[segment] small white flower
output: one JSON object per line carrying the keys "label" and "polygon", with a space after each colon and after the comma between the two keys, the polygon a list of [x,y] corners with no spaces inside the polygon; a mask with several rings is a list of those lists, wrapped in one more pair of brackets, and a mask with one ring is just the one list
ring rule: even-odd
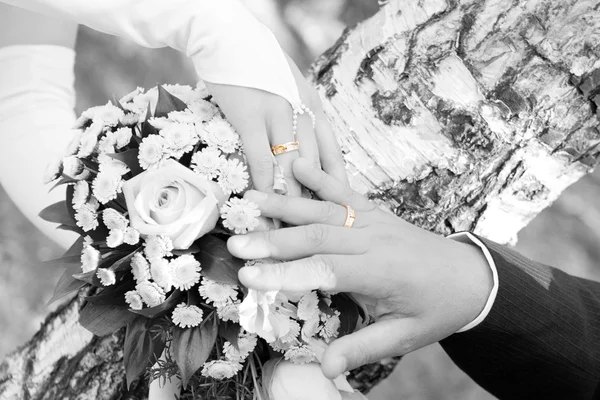
{"label": "small white flower", "polygon": [[62,162],[63,168],[63,173],[68,176],[75,178],[79,177],[84,171],[85,167],[82,161],[78,158],[74,156],[68,156],[63,158]]}
{"label": "small white flower", "polygon": [[103,222],[109,230],[114,230],[116,229],[124,231],[128,226],[129,222],[125,216],[116,210],[112,208],[106,208],[102,213]]}
{"label": "small white flower", "polygon": [[100,252],[96,249],[90,245],[85,245],[82,250],[81,257],[82,268],[82,272],[85,273],[95,270],[98,266],[100,258]]}
{"label": "small white flower", "polygon": [[164,117],[153,117],[148,120],[148,121],[153,127],[159,130],[165,129],[165,128],[170,125],[174,123],[173,122]]}
{"label": "small white flower", "polygon": [[163,258],[156,258],[151,261],[150,266],[150,274],[152,278],[158,285],[162,287],[165,292],[170,291],[173,284],[173,276],[172,271],[169,264],[169,261]]}
{"label": "small white flower", "polygon": [[241,363],[224,360],[214,360],[204,364],[201,374],[206,377],[211,378],[218,380],[228,379],[234,377],[242,368]]}
{"label": "small white flower", "polygon": [[298,337],[300,334],[301,327],[297,321],[292,319],[291,321],[290,319],[290,329],[288,333],[284,336],[279,339],[282,343],[294,343],[298,341]]}
{"label": "small white flower", "polygon": [[192,255],[187,254],[178,257],[172,260],[170,266],[171,264],[173,279],[173,286],[181,290],[188,290],[200,281],[200,273],[201,269],[200,264]]}
{"label": "small white flower", "polygon": [[142,298],[136,290],[132,290],[125,293],[125,300],[126,302],[132,310],[141,310],[143,307],[143,303]]}
{"label": "small white flower", "polygon": [[187,109],[184,111],[173,111],[168,114],[168,119],[172,121],[177,123],[188,124],[193,124],[199,121],[198,116],[194,114],[191,110]]}
{"label": "small white flower", "polygon": [[92,197],[89,201],[77,210],[75,214],[76,223],[80,227],[86,232],[97,228],[99,224],[98,221],[98,216],[96,212],[98,205],[96,200]]}
{"label": "small white flower", "polygon": [[316,360],[316,355],[314,351],[309,347],[304,345],[299,345],[301,346],[296,346],[292,347],[286,351],[284,356],[286,360],[290,361],[296,364],[306,364]]}
{"label": "small white flower", "polygon": [[131,140],[132,136],[132,132],[131,128],[127,127],[123,127],[118,129],[114,132],[114,135],[117,149],[121,149],[129,144]]}
{"label": "small white flower", "polygon": [[107,237],[106,242],[107,246],[111,248],[115,248],[123,244],[124,240],[125,230],[119,229],[113,229],[109,231],[109,235]]}
{"label": "small white flower", "polygon": [[99,164],[99,172],[104,173],[122,176],[131,171],[125,163],[106,154],[101,154],[97,157]]}
{"label": "small white flower", "polygon": [[213,304],[217,307],[222,307],[231,302],[236,301],[238,293],[236,286],[217,282],[205,277],[202,282],[199,288],[199,292],[203,298],[205,298],[208,304]]}
{"label": "small white flower", "polygon": [[236,299],[234,302],[230,302],[220,307],[217,307],[217,315],[221,320],[226,321],[239,322],[239,307],[240,301]]}
{"label": "small white flower", "polygon": [[225,356],[226,360],[233,361],[241,362],[248,357],[248,356],[255,348],[257,344],[257,335],[253,334],[246,333],[238,336],[238,350],[228,341],[225,342],[223,346],[223,353]]}
{"label": "small white flower", "polygon": [[110,131],[106,133],[106,135],[99,141],[98,146],[98,153],[101,154],[111,154],[115,153],[116,138],[113,132]]}
{"label": "small white flower", "polygon": [[146,237],[144,245],[144,251],[148,259],[151,260],[155,258],[161,258],[172,255],[171,252],[173,249],[173,243],[170,237],[163,235],[153,235]]}
{"label": "small white flower", "polygon": [[172,316],[172,320],[175,325],[181,328],[188,328],[198,326],[203,320],[203,311],[199,307],[192,305],[188,305],[185,303],[179,303],[173,311]]}
{"label": "small white flower", "polygon": [[291,348],[300,344],[301,343],[297,340],[287,343],[285,343],[280,339],[274,341],[269,343],[270,346],[274,351],[284,353]]}
{"label": "small white flower", "polygon": [[223,225],[227,228],[232,230],[237,234],[244,234],[255,229],[259,224],[258,217],[261,215],[257,205],[249,200],[233,197],[224,204],[220,210],[223,221]]}
{"label": "small white flower", "polygon": [[70,142],[67,146],[65,155],[75,155],[78,153],[81,142],[82,137],[84,132],[80,129],[75,129],[77,130],[74,130],[73,136]]}
{"label": "small white flower", "polygon": [[81,140],[78,154],[76,155],[80,158],[85,158],[91,155],[95,149],[97,145],[98,141],[98,137],[101,133],[103,129],[103,124],[94,122],[87,128],[81,137]]}
{"label": "small white flower", "polygon": [[224,164],[218,182],[223,191],[227,193],[240,193],[247,187],[249,176],[246,170],[246,166],[237,159],[229,159]]}
{"label": "small white flower", "polygon": [[194,92],[193,88],[189,85],[171,84],[164,84],[163,87],[166,91],[186,103],[193,101],[197,96]]}
{"label": "small white flower", "polygon": [[198,141],[198,138],[193,127],[193,125],[180,123],[172,123],[160,131],[160,135],[164,138],[165,146],[170,156],[177,159],[181,158],[184,154],[193,150],[194,146]]}
{"label": "small white flower", "polygon": [[162,304],[165,300],[165,294],[162,288],[157,284],[153,282],[148,281],[144,281],[137,284],[136,289],[145,304],[146,304],[150,307],[154,307]]}
{"label": "small white flower", "polygon": [[319,330],[319,323],[320,321],[318,317],[311,319],[304,322],[301,332],[302,339],[306,342],[307,342],[317,334]]}
{"label": "small white flower", "polygon": [[143,139],[139,147],[139,154],[138,156],[140,165],[143,169],[147,169],[153,166],[157,166],[168,157],[165,151],[165,140],[162,136],[156,135],[151,135]]}
{"label": "small white flower", "polygon": [[216,117],[203,125],[204,130],[202,132],[201,137],[208,145],[217,147],[226,154],[234,153],[240,145],[240,137],[231,125],[227,121],[220,117]]}
{"label": "small white flower", "polygon": [[219,175],[221,170],[226,162],[226,159],[218,149],[213,147],[206,147],[192,156],[191,163],[191,168],[197,173],[209,180],[216,179]]}
{"label": "small white flower", "polygon": [[116,126],[123,115],[123,111],[119,108],[115,106],[109,101],[106,105],[93,107],[83,112],[82,115],[94,121],[102,124],[106,126]]}
{"label": "small white flower", "polygon": [[312,292],[307,293],[302,297],[298,303],[298,318],[307,321],[312,320],[319,317],[319,310],[318,305],[319,301],[316,292],[312,291]]}
{"label": "small white flower", "polygon": [[140,237],[140,233],[137,229],[130,227],[128,227],[125,232],[124,238],[124,242],[127,244],[131,245],[135,245],[139,243]]}
{"label": "small white flower", "polygon": [[[134,126],[140,122],[144,121],[144,117],[140,114],[132,112],[131,112],[124,114],[120,119],[120,123],[125,126],[129,127]],[[122,142],[117,142],[120,143],[124,143]]]}
{"label": "small white flower", "polygon": [[110,286],[116,283],[116,276],[114,272],[114,271],[104,268],[99,268],[97,271],[97,276],[100,280],[101,284],[104,286]]}
{"label": "small white flower", "polygon": [[132,272],[135,280],[139,283],[146,281],[150,278],[150,269],[148,261],[144,257],[141,253],[136,253],[133,257],[131,262]]}
{"label": "small white flower", "polygon": [[211,95],[204,81],[200,80],[197,83],[196,88],[196,92],[197,96],[203,99],[207,98]]}
{"label": "small white flower", "polygon": [[54,181],[60,177],[63,171],[63,164],[62,159],[58,159],[49,163],[44,174],[43,180],[44,184],[48,184]]}
{"label": "small white flower", "polygon": [[90,194],[90,190],[88,182],[84,180],[82,180],[75,183],[73,196],[72,203],[74,209],[77,210],[83,206],[88,200]]}
{"label": "small white flower", "polygon": [[144,89],[141,87],[137,87],[136,89],[122,97],[119,101],[122,105],[130,102],[136,97],[144,92]]}
{"label": "small white flower", "polygon": [[219,113],[218,109],[215,105],[208,101],[202,99],[198,99],[188,105],[189,110],[200,119],[203,121],[209,121]]}
{"label": "small white flower", "polygon": [[105,204],[110,201],[116,199],[118,194],[122,191],[123,180],[119,174],[115,173],[102,171],[98,173],[98,174],[92,183],[93,193],[94,195],[100,203]]}
{"label": "small white flower", "polygon": [[339,329],[341,325],[341,322],[339,317],[340,315],[339,311],[335,311],[334,315],[330,316],[326,315],[325,318],[324,323],[319,332],[322,338],[326,340],[337,338],[339,334]]}

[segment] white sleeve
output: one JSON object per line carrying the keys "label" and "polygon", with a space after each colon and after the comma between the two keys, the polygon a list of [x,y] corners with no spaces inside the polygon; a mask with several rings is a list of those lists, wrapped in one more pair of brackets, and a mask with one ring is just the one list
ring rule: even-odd
{"label": "white sleeve", "polygon": [[480,248],[484,255],[492,272],[493,282],[493,286],[487,301],[481,313],[471,322],[456,332],[459,333],[467,331],[479,325],[488,315],[494,303],[498,291],[499,283],[497,268],[493,259],[489,251],[483,242],[482,242],[475,236],[468,232],[461,232],[455,234],[449,235],[448,238],[454,240],[464,243],[474,245]]}
{"label": "white sleeve", "polygon": [[17,206],[30,221],[52,239],[66,248],[76,240],[77,235],[71,232],[56,230],[57,225],[45,222],[36,216],[41,210],[51,204],[64,199],[64,190],[58,189],[48,194],[49,186],[43,184],[43,176],[48,163],[63,155],[73,134],[72,127],[75,120],[73,108],[75,102],[73,69],[75,56],[74,51],[65,47],[48,45],[21,45],[0,48],[0,183]]}
{"label": "white sleeve", "polygon": [[199,77],[208,82],[256,88],[279,95],[289,101],[294,108],[300,107],[300,100],[298,90],[284,53],[270,30],[254,18],[239,0],[0,0],[8,4],[69,19],[99,31],[129,39],[143,46],[152,48],[168,46],[183,52],[192,58]]}

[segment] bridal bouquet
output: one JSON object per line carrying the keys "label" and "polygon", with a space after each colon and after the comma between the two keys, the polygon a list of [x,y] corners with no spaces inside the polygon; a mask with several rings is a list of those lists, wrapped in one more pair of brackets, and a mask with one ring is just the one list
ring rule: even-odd
{"label": "bridal bouquet", "polygon": [[[53,189],[66,186],[66,199],[48,207],[39,214],[45,220],[61,224],[57,228],[75,231],[81,236],[62,258],[51,262],[68,267],[56,287],[52,301],[81,289],[85,302],[80,314],[80,323],[94,334],[101,336],[114,333],[125,327],[124,360],[128,386],[145,373],[152,379],[181,378],[185,390],[182,397],[195,398],[201,393],[210,393],[210,398],[273,399],[283,390],[273,382],[278,365],[317,363],[329,341],[355,330],[363,313],[350,296],[316,291],[305,293],[259,292],[242,287],[236,275],[245,262],[227,252],[226,241],[231,234],[244,234],[260,227],[257,205],[241,197],[250,183],[238,135],[222,114],[202,83],[195,88],[177,85],[159,86],[147,91],[138,89],[119,100],[83,112],[77,123],[79,132],[66,151],[66,156],[49,166],[46,179]],[[342,377],[335,381],[338,388],[352,391]],[[270,260],[255,260],[247,263],[264,263]]]}

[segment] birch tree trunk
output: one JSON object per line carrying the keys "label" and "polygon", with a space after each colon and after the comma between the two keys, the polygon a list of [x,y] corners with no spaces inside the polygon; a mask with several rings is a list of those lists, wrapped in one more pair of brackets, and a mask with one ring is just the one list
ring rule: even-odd
{"label": "birch tree trunk", "polygon": [[[590,171],[598,161],[600,149],[600,0],[398,0],[387,3],[376,15],[343,35],[313,66],[312,77],[343,148],[353,186],[393,212],[418,225],[441,234],[470,230],[501,243],[514,243],[518,231],[555,200],[564,189]],[[81,300],[74,299],[52,314],[31,341],[11,355],[0,365],[0,399],[144,399],[145,383],[141,382],[129,392],[125,388],[122,361],[122,333],[96,339],[76,323]],[[387,376],[396,364],[394,359],[355,370],[351,377],[356,386],[366,391]]]}

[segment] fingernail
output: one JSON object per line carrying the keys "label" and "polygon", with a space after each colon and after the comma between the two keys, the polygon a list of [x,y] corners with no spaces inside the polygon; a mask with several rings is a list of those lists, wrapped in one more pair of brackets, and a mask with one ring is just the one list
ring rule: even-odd
{"label": "fingernail", "polygon": [[338,363],[340,374],[344,374],[347,371],[348,367],[348,360],[344,357],[342,357],[338,359]]}
{"label": "fingernail", "polygon": [[254,280],[260,276],[261,274],[261,269],[258,267],[251,266],[247,267],[243,267],[239,272],[240,278],[242,280]]}
{"label": "fingernail", "polygon": [[229,239],[234,246],[238,249],[243,249],[247,247],[250,242],[250,238],[244,235],[235,235],[237,236],[233,236]]}
{"label": "fingernail", "polygon": [[263,239],[256,239],[252,240],[249,236],[243,235],[237,235],[239,236],[234,236],[229,239],[229,250],[237,257],[245,259],[258,259],[267,258],[271,256],[270,246]]}

